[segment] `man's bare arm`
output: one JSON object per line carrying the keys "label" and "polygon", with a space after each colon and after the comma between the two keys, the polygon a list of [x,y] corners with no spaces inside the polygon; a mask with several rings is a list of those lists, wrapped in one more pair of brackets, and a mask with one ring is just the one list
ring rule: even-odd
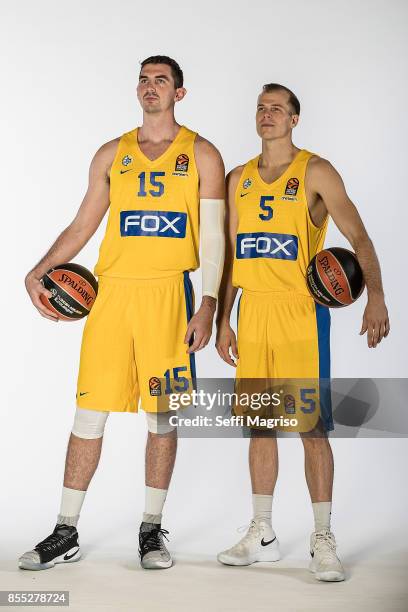
{"label": "man's bare arm", "polygon": [[238,224],[238,217],[235,204],[235,193],[243,167],[239,166],[229,173],[226,180],[227,190],[226,188],[227,195],[225,225],[226,242],[224,270],[219,293],[219,303],[217,317],[217,334],[216,347],[221,358],[230,365],[234,366],[236,365],[230,354],[230,349],[234,357],[238,359],[236,336],[230,324],[230,317],[237,292],[237,288],[232,285],[232,274],[234,258],[234,254]]}
{"label": "man's bare arm", "polygon": [[41,294],[52,296],[43,286],[40,280],[47,270],[57,265],[70,261],[80,251],[97,229],[109,206],[109,173],[116,151],[119,138],[102,146],[95,155],[90,165],[88,189],[75,217],[68,227],[66,227],[44,256],[27,275],[25,281],[27,290],[34,305],[41,315],[52,320],[57,320],[54,314],[43,305],[40,299]]}
{"label": "man's bare arm", "polygon": [[356,207],[347,195],[342,179],[333,166],[326,160],[319,158],[313,158],[309,165],[307,179],[308,189],[316,193],[321,197],[328,212],[343,235],[347,238],[354,250],[362,269],[367,288],[368,300],[363,319],[362,327],[360,333],[364,334],[367,330],[367,341],[369,347],[375,347],[389,332],[389,322],[387,309],[385,305],[380,266],[373,244],[367,232]]}

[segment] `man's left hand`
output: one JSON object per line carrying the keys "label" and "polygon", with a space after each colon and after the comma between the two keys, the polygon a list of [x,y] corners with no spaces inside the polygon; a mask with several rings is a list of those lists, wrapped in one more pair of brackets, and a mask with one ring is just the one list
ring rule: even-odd
{"label": "man's left hand", "polygon": [[360,333],[362,335],[367,332],[367,343],[369,348],[375,348],[380,343],[382,339],[388,336],[390,330],[390,326],[387,308],[383,296],[379,296],[377,297],[369,297],[364,313],[363,318],[362,327]]}

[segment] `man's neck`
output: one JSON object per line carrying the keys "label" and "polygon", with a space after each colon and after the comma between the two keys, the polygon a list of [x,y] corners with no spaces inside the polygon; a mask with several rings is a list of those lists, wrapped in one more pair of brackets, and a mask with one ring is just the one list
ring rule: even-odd
{"label": "man's neck", "polygon": [[154,143],[158,143],[164,141],[173,141],[181,127],[176,121],[173,113],[159,113],[155,114],[151,113],[147,114],[144,113],[142,126],[139,128],[138,137],[139,142],[144,142],[148,141]]}
{"label": "man's neck", "polygon": [[272,140],[262,140],[262,150],[260,164],[263,167],[279,167],[291,163],[293,159],[299,150],[293,143],[291,140],[283,139],[276,139]]}

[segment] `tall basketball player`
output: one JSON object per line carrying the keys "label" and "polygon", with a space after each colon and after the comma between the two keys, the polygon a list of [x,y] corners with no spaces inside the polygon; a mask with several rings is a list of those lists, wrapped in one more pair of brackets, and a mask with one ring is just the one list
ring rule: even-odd
{"label": "tall basketball player", "polygon": [[[368,293],[361,334],[367,333],[368,347],[376,347],[389,332],[389,321],[385,304],[379,264],[374,249],[355,206],[348,197],[340,176],[328,161],[306,150],[297,148],[292,141],[292,131],[299,121],[300,103],[292,91],[278,84],[267,84],[258,98],[256,117],[257,131],[262,140],[262,154],[230,172],[227,179],[229,239],[227,243],[225,272],[221,286],[218,322],[217,347],[220,356],[230,365],[237,365],[237,379],[327,379],[330,375],[329,339],[330,315],[328,309],[315,303],[308,293],[305,277],[308,262],[322,248],[330,215],[354,249],[364,272]],[[318,580],[339,581],[344,579],[344,571],[336,553],[336,544],[330,523],[333,477],[333,459],[327,433],[334,428],[328,394],[322,393],[316,427],[301,434],[305,455],[305,473],[313,508],[315,526],[310,545],[312,559],[310,567]],[[273,561],[280,558],[278,543],[271,521],[272,499],[278,472],[277,436],[258,435],[252,428],[249,455],[253,500],[253,517],[248,532],[238,544],[218,555],[220,563],[232,565],[247,565],[257,561]],[[238,287],[242,288],[238,326],[238,342],[229,320]]]}
{"label": "tall basketball player", "polygon": [[[97,152],[90,166],[89,187],[75,219],[61,234],[45,256],[26,277],[26,286],[33,303],[43,317],[56,320],[40,301],[40,294],[49,295],[39,280],[47,270],[74,257],[94,233],[109,207],[108,222],[95,270],[99,278],[99,293],[84,328],[77,393],[77,407],[68,447],[60,511],[53,533],[20,558],[19,567],[37,570],[52,567],[56,563],[77,561],[80,557],[77,523],[86,492],[99,461],[105,424],[110,411],[137,412],[139,405],[146,412],[148,429],[146,452],[146,486],[145,507],[139,535],[139,552],[143,568],[169,568],[173,563],[163,539],[168,532],[161,528],[162,512],[174,465],[177,442],[176,431],[168,422],[169,413],[158,408],[157,397],[171,392],[174,384],[177,391],[190,391],[195,378],[194,354],[209,342],[224,257],[224,168],[220,154],[212,144],[175,120],[173,107],[186,96],[182,70],[174,60],[165,56],[154,56],[142,61],[137,93],[143,112],[143,125],[103,145]],[[198,268],[200,236],[203,296],[200,308],[194,315],[192,285],[187,272]]]}

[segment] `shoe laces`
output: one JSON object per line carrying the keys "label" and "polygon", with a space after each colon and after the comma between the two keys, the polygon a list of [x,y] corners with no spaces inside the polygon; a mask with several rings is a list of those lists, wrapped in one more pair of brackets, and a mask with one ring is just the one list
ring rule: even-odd
{"label": "shoe laces", "polygon": [[243,531],[247,531],[246,535],[233,547],[234,549],[238,547],[243,547],[254,539],[262,534],[263,530],[262,526],[261,526],[254,520],[252,520],[249,525],[244,525],[238,528],[236,532],[242,533]]}
{"label": "shoe laces", "polygon": [[72,533],[67,533],[64,535],[62,535],[59,529],[53,532],[52,534],[36,545],[35,550],[40,551],[48,551],[55,550],[62,547],[72,536]]}
{"label": "shoe laces", "polygon": [[314,550],[317,551],[325,556],[330,557],[335,554],[336,550],[336,544],[334,536],[330,531],[321,531],[315,533],[315,539]]}
{"label": "shoe laces", "polygon": [[168,541],[169,541],[166,535],[170,533],[166,530],[161,528],[153,528],[152,530],[145,532],[140,533],[139,538],[139,552],[142,557],[147,553],[155,550],[159,550],[165,552],[165,547],[163,537]]}

